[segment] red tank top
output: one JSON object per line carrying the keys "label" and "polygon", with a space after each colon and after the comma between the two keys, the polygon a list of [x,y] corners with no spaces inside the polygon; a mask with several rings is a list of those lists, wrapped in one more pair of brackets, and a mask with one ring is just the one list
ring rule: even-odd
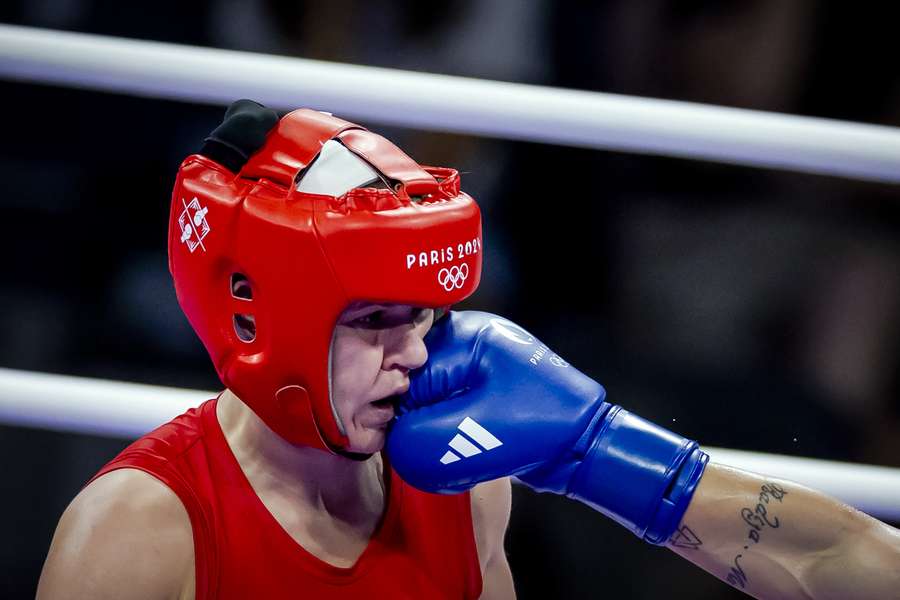
{"label": "red tank top", "polygon": [[193,530],[197,599],[296,598],[352,599],[444,599],[478,598],[482,584],[472,523],[469,493],[445,497],[421,492],[404,483],[392,468],[386,482],[389,491],[385,516],[358,561],[350,569],[333,566],[312,555],[290,537],[257,497],[227,444],[216,417],[216,400],[210,400],[137,440],[103,468],[93,479],[119,468],[141,469],[159,479],[177,494],[187,510]]}

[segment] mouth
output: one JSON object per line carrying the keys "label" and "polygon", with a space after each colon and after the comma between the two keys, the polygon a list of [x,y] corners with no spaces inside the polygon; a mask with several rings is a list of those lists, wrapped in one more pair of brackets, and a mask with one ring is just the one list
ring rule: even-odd
{"label": "mouth", "polygon": [[397,397],[392,395],[369,403],[369,412],[370,426],[385,427],[394,419],[397,414]]}
{"label": "mouth", "polygon": [[395,403],[396,397],[394,396],[391,396],[369,403],[377,408],[386,408],[390,407],[393,408]]}

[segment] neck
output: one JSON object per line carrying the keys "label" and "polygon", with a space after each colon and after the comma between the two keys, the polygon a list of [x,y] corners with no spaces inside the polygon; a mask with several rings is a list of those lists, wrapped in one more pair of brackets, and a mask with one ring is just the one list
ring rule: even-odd
{"label": "neck", "polygon": [[262,496],[271,493],[289,496],[293,502],[302,502],[307,508],[324,511],[336,517],[360,518],[363,506],[379,513],[386,502],[380,455],[376,454],[364,461],[355,461],[322,450],[291,444],[272,431],[259,417],[230,390],[226,390],[220,397],[217,404],[217,417],[226,439],[240,466],[258,495]]}

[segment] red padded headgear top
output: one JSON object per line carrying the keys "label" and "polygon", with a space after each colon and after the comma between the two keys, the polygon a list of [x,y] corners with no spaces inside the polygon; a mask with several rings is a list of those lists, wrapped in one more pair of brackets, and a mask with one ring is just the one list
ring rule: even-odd
{"label": "red padded headgear top", "polygon": [[[256,412],[269,427],[291,443],[332,450],[344,448],[349,443],[336,420],[329,391],[329,353],[334,328],[341,312],[354,300],[440,308],[460,301],[475,291],[481,276],[482,238],[480,211],[472,198],[459,190],[459,174],[452,169],[421,167],[388,140],[353,124],[317,111],[301,109],[284,116],[237,175],[204,155],[190,155],[181,165],[172,196],[169,232],[169,265],[180,304],[210,354],[222,382]],[[334,139],[377,171],[393,189],[357,187],[338,197],[297,191],[298,175],[316,159],[325,143]],[[235,321],[243,316],[252,316],[256,335],[249,341],[242,340]],[[252,297],[238,298],[232,291],[232,276],[247,277]]]}

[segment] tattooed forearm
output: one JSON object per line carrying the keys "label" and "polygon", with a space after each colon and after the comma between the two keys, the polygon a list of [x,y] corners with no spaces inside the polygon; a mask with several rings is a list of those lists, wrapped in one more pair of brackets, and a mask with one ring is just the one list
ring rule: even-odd
{"label": "tattooed forearm", "polygon": [[[740,514],[741,519],[749,528],[747,532],[747,541],[743,548],[745,552],[752,546],[761,542],[761,534],[766,528],[773,529],[779,528],[781,524],[777,516],[770,512],[769,505],[775,502],[782,503],[784,498],[788,493],[779,485],[771,482],[761,485],[759,495],[759,501],[755,507],[745,507],[741,509]],[[736,587],[744,589],[748,581],[748,576],[741,567],[739,562],[744,553],[738,553],[733,560],[733,565],[726,576],[726,581]]]}
{"label": "tattooed forearm", "polygon": [[668,541],[673,546],[679,548],[695,550],[699,548],[702,544],[702,542],[698,536],[685,524],[675,531]]}

